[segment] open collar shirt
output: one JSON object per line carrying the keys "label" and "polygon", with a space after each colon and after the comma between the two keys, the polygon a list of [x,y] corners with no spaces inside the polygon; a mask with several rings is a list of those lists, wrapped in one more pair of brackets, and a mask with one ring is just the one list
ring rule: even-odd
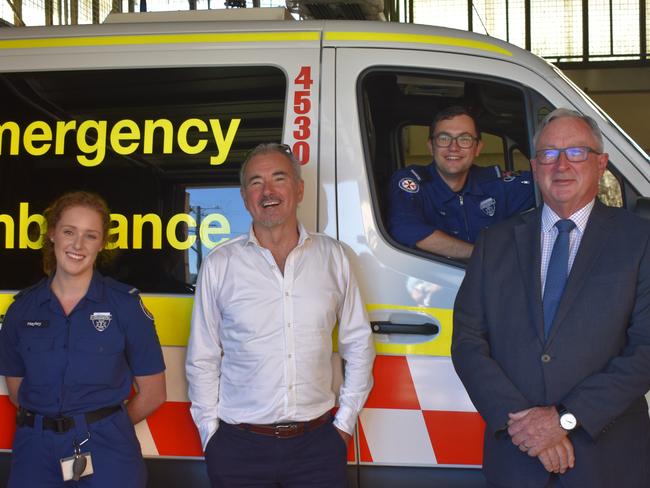
{"label": "open collar shirt", "polygon": [[[287,421],[307,421],[318,417],[335,405],[336,393],[339,393],[339,406],[334,422],[339,429],[351,433],[372,386],[372,365],[375,355],[370,328],[358,287],[342,247],[337,241],[325,235],[309,233],[300,224],[298,245],[288,254],[283,275],[269,250],[260,245],[251,227],[249,234],[229,241],[213,250],[203,262],[198,279],[186,363],[192,417],[198,427],[204,448],[218,426],[218,419],[231,423],[269,424]],[[338,350],[345,363],[344,379],[339,392],[333,391],[332,332],[338,322]]]}

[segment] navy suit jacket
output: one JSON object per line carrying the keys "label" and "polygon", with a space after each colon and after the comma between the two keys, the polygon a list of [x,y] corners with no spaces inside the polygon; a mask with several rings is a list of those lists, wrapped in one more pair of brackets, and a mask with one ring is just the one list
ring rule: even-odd
{"label": "navy suit jacket", "polygon": [[650,388],[650,223],[623,210],[607,207],[597,201],[590,216],[548,338],[544,340],[540,269],[541,208],[485,229],[478,240],[455,304],[452,356],[454,365],[474,404],[486,422],[483,470],[489,482],[500,486],[542,488],[550,477],[538,459],[530,457],[513,445],[505,429],[509,413],[533,407],[563,404],[582,424],[569,436],[575,448],[576,466],[561,477],[563,487],[570,488],[650,488],[650,421],[645,394]]}

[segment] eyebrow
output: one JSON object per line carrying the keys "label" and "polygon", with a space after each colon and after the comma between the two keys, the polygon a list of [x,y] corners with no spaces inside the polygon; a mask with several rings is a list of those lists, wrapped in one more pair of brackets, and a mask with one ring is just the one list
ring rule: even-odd
{"label": "eyebrow", "polygon": [[66,229],[68,228],[77,230],[81,230],[85,232],[98,233],[99,235],[102,231],[94,229],[81,229],[77,226],[73,224],[61,224],[62,228]]}
{"label": "eyebrow", "polygon": [[[274,172],[270,175],[273,177],[278,176],[289,176],[289,172],[288,172],[284,170],[279,170]],[[262,175],[256,174],[254,174],[247,179],[247,183],[249,183],[257,179],[262,179]]]}

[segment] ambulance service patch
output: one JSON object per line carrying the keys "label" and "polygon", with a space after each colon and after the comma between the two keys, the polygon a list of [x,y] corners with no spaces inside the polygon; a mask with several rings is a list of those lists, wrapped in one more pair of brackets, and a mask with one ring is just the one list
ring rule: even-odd
{"label": "ambulance service patch", "polygon": [[494,198],[490,197],[480,202],[479,206],[482,212],[488,216],[492,217],[495,213],[496,207],[496,201]]}
{"label": "ambulance service patch", "polygon": [[97,331],[102,332],[107,329],[110,324],[113,315],[109,312],[96,312],[90,315],[90,319],[94,326]]}
{"label": "ambulance service patch", "polygon": [[402,178],[399,182],[399,187],[403,190],[409,193],[417,193],[419,190],[419,185],[415,180],[411,178],[405,177],[406,178]]}

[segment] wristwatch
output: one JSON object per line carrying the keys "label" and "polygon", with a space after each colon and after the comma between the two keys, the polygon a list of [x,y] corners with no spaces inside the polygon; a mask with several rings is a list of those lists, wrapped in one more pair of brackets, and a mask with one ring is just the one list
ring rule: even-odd
{"label": "wristwatch", "polygon": [[570,432],[574,430],[578,426],[578,422],[575,416],[570,412],[569,412],[565,406],[560,404],[557,408],[559,416],[560,425],[565,431]]}

